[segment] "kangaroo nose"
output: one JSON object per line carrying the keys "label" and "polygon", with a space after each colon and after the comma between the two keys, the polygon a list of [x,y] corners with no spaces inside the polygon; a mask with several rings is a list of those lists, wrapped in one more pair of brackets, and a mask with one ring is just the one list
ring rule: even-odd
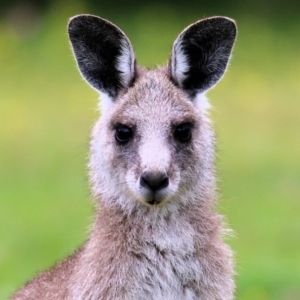
{"label": "kangaroo nose", "polygon": [[151,190],[154,192],[165,188],[169,185],[169,180],[165,172],[154,172],[144,171],[141,176],[140,179],[140,184],[141,186]]}

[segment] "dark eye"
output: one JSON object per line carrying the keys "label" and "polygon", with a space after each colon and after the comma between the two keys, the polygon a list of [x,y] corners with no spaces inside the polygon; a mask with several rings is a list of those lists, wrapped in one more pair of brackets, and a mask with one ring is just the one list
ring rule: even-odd
{"label": "dark eye", "polygon": [[188,123],[184,123],[179,125],[175,128],[174,134],[174,138],[179,141],[183,143],[189,142],[191,140],[192,132],[191,134],[192,124]]}
{"label": "dark eye", "polygon": [[133,133],[131,129],[128,127],[124,125],[118,125],[115,130],[115,137],[116,141],[120,144],[125,144],[129,142],[132,137]]}

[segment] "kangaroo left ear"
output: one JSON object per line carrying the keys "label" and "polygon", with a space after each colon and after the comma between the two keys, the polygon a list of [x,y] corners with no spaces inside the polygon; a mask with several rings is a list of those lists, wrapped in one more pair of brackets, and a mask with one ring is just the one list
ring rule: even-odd
{"label": "kangaroo left ear", "polygon": [[115,25],[104,19],[90,15],[78,15],[70,20],[68,27],[68,32],[75,57],[80,71],[82,75],[91,86],[101,93],[104,99],[108,98],[114,103],[118,94],[122,90],[128,88],[133,81],[135,76],[135,57],[131,43],[124,33]]}
{"label": "kangaroo left ear", "polygon": [[197,94],[202,93],[214,86],[221,78],[225,72],[236,36],[236,26],[234,21],[228,18],[222,17],[214,17],[202,20],[195,23],[186,28],[178,37],[174,43],[171,58],[169,65],[170,74],[172,78],[179,87],[186,91],[192,98],[196,98]]}

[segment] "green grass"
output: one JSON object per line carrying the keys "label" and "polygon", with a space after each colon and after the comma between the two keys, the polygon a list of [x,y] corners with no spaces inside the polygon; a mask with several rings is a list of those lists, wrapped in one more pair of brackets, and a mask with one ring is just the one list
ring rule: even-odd
{"label": "green grass", "polygon": [[[46,16],[37,35],[25,39],[13,32],[6,22],[0,23],[0,62],[2,75],[0,79],[0,256],[0,299],[6,299],[9,294],[38,271],[48,267],[71,252],[84,241],[92,214],[87,178],[86,163],[90,128],[96,118],[97,94],[81,80],[70,51],[65,28],[68,17],[86,11],[82,5],[54,7]],[[220,188],[222,196],[220,211],[226,215],[228,222],[235,232],[235,236],[228,241],[236,253],[237,273],[237,299],[246,300],[300,300],[300,164],[299,160],[300,146],[300,88],[297,76],[300,70],[299,49],[300,41],[296,39],[296,30],[300,23],[290,24],[284,32],[276,22],[233,14],[239,25],[239,34],[230,68],[224,79],[209,95],[214,108],[211,113],[217,129]],[[108,10],[104,16],[108,17],[125,31],[133,42],[139,62],[143,65],[152,66],[166,62],[174,39],[185,26],[203,16],[192,12],[183,16],[172,8],[151,6],[141,10],[113,16]]]}

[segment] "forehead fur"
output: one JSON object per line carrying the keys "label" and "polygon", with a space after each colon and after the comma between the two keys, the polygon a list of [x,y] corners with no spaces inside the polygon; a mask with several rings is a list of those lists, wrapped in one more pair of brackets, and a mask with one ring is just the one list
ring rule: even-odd
{"label": "forehead fur", "polygon": [[149,119],[154,120],[158,123],[165,122],[179,123],[184,122],[195,122],[197,118],[197,111],[188,96],[173,84],[170,80],[165,69],[150,70],[145,70],[141,71],[133,87],[129,88],[125,94],[121,95],[119,99],[117,99],[118,105],[115,106],[115,110],[113,114],[113,122],[116,123],[124,123],[122,122],[134,123],[140,118],[144,120]]}

